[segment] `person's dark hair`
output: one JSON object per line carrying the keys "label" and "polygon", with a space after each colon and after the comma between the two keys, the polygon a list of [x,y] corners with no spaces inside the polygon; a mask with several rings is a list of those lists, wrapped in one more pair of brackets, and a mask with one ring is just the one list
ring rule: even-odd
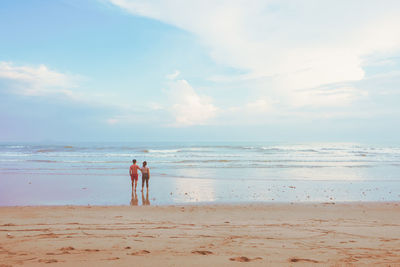
{"label": "person's dark hair", "polygon": [[145,161],[143,161],[143,166],[147,166],[147,162]]}
{"label": "person's dark hair", "polygon": [[136,163],[136,159],[133,159],[132,162],[135,163]]}

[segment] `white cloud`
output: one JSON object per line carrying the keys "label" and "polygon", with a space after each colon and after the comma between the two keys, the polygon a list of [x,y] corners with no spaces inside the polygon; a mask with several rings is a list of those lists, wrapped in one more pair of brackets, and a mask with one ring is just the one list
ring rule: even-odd
{"label": "white cloud", "polygon": [[172,80],[176,79],[180,74],[180,71],[179,70],[175,70],[175,72],[171,74],[167,75],[166,76],[167,79]]}
{"label": "white cloud", "polygon": [[[365,78],[364,66],[364,57],[378,53],[400,51],[400,15],[400,1],[366,1],[362,0],[350,1],[320,1],[310,0],[296,1],[256,0],[252,1],[236,0],[201,1],[202,0],[185,1],[173,0],[169,1],[157,0],[109,0],[132,14],[153,18],[196,34],[209,50],[211,57],[218,63],[243,70],[245,74],[229,76],[216,75],[211,79],[216,82],[226,82],[258,85],[250,89],[257,92],[261,98],[267,98],[272,94],[282,106],[291,105],[295,107],[302,106],[307,103],[314,106],[328,104],[332,107],[335,103],[339,106],[364,95],[350,86],[346,89],[339,89],[335,92],[330,91],[324,92],[324,85],[359,81]],[[306,89],[312,90],[307,93],[297,92]]]}
{"label": "white cloud", "polygon": [[[74,74],[67,74],[56,71],[43,64],[38,66],[24,65],[17,65],[10,62],[0,62],[0,80],[4,81],[5,86],[0,89],[5,90],[9,93],[30,96],[53,97],[59,96],[70,99],[74,101],[95,106],[99,106],[123,110],[133,111],[131,100],[125,97],[121,97],[113,92],[103,92],[99,91],[94,88],[87,88],[82,84],[83,76]],[[144,109],[136,104],[135,106],[137,110]]]}
{"label": "white cloud", "polygon": [[151,110],[163,110],[164,108],[161,104],[154,102],[149,102],[148,104],[147,102],[147,107]]}
{"label": "white cloud", "polygon": [[69,75],[52,70],[43,64],[36,67],[30,66],[18,66],[10,62],[0,62],[0,79],[7,81],[9,86],[8,90],[12,90],[12,93],[35,96],[40,96],[52,94],[61,94],[72,98],[76,97],[76,93],[70,89],[77,86],[78,77]]}
{"label": "white cloud", "polygon": [[[158,123],[168,124],[175,127],[197,125],[205,124],[216,115],[217,109],[212,103],[212,98],[203,95],[199,95],[185,80],[176,80],[180,73],[177,69],[173,74],[165,76],[169,81],[169,88],[166,92],[169,98],[166,103],[149,102],[137,103],[133,105],[131,99],[121,99],[121,97],[112,93],[103,93],[93,92],[88,88],[83,88],[77,81],[81,78],[77,75],[70,75],[55,71],[44,65],[34,66],[18,65],[8,62],[0,62],[0,80],[5,81],[6,86],[1,88],[9,93],[30,96],[52,97],[58,95],[69,98],[82,103],[111,108],[118,114],[102,120],[109,125],[126,124],[135,124]],[[160,121],[160,114],[164,114],[164,116]],[[166,111],[169,115],[165,116]]]}
{"label": "white cloud", "polygon": [[253,102],[250,102],[245,106],[246,108],[249,112],[260,113],[264,113],[270,111],[272,107],[271,103],[265,99],[259,99]]}
{"label": "white cloud", "polygon": [[198,94],[186,80],[178,80],[170,83],[169,88],[166,92],[169,98],[170,106],[169,110],[173,116],[175,121],[172,125],[177,127],[184,126],[201,125],[209,123],[209,120],[215,117],[218,109],[212,104],[212,100],[210,97]]}
{"label": "white cloud", "polygon": [[331,89],[318,89],[304,90],[298,91],[293,94],[293,100],[292,106],[297,107],[339,107],[348,106],[360,97],[364,97],[368,96],[368,93],[353,87],[338,87]]}
{"label": "white cloud", "polygon": [[118,114],[105,119],[105,121],[108,125],[127,124],[153,124],[171,127],[182,127],[200,125],[207,125],[212,123],[212,119],[216,117],[219,109],[213,105],[211,97],[200,94],[185,80],[181,79],[177,80],[171,80],[169,79],[167,83],[167,88],[162,90],[166,97],[163,101],[157,102],[150,102],[142,103],[141,108],[131,109],[128,107],[119,110]]}

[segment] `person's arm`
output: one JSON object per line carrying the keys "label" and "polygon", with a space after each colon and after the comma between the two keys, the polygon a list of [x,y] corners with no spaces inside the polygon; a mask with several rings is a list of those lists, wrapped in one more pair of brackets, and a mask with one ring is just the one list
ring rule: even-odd
{"label": "person's arm", "polygon": [[150,173],[149,168],[147,168],[148,178],[150,178]]}
{"label": "person's arm", "polygon": [[130,176],[132,176],[132,166],[131,168],[130,166],[129,171]]}

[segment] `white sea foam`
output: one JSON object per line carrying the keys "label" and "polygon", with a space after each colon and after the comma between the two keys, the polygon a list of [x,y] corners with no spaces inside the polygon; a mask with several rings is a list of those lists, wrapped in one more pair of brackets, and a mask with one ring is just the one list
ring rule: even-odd
{"label": "white sea foam", "polygon": [[149,149],[149,151],[148,149],[149,153],[176,153],[182,150],[176,149]]}

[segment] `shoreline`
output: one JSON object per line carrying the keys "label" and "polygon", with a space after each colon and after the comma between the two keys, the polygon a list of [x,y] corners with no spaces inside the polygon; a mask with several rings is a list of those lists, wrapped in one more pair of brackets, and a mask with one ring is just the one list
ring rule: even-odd
{"label": "shoreline", "polygon": [[400,202],[354,202],[348,203],[272,203],[192,205],[147,206],[143,207],[119,206],[38,206],[0,207],[0,261],[4,266],[26,264],[30,266],[40,266],[47,263],[59,266],[76,266],[85,265],[108,266],[115,264],[119,266],[130,266],[135,263],[141,266],[205,266],[226,266],[239,265],[245,262],[252,266],[270,266],[347,265],[366,265],[383,266],[400,263]]}
{"label": "shoreline", "polygon": [[303,201],[295,202],[275,201],[261,202],[251,201],[247,202],[243,201],[239,202],[220,202],[222,201],[214,202],[190,202],[171,204],[170,203],[164,204],[150,204],[146,205],[140,204],[135,205],[129,204],[112,204],[108,205],[98,204],[64,204],[34,205],[0,205],[0,210],[4,208],[41,208],[52,207],[56,208],[71,207],[104,207],[102,208],[111,207],[197,207],[195,206],[202,207],[212,206],[219,207],[219,206],[226,207],[230,207],[235,206],[239,207],[246,206],[263,206],[286,205],[346,205],[369,204],[399,204],[400,206],[400,201],[395,200],[391,201],[380,201],[370,200],[342,201]]}
{"label": "shoreline", "polygon": [[196,204],[211,204],[215,203],[228,204],[285,202],[325,202],[370,201],[375,202],[400,201],[400,183],[396,181],[379,183],[369,181],[351,182],[344,181],[328,182],[292,181],[266,182],[262,180],[194,179],[190,178],[165,178],[151,177],[149,196],[140,192],[132,196],[130,180],[124,178],[118,179],[110,177],[99,180],[96,176],[71,176],[65,177],[53,176],[27,176],[22,174],[17,176],[0,176],[0,206],[50,205],[128,205],[132,202],[143,203],[143,199],[153,205]]}

